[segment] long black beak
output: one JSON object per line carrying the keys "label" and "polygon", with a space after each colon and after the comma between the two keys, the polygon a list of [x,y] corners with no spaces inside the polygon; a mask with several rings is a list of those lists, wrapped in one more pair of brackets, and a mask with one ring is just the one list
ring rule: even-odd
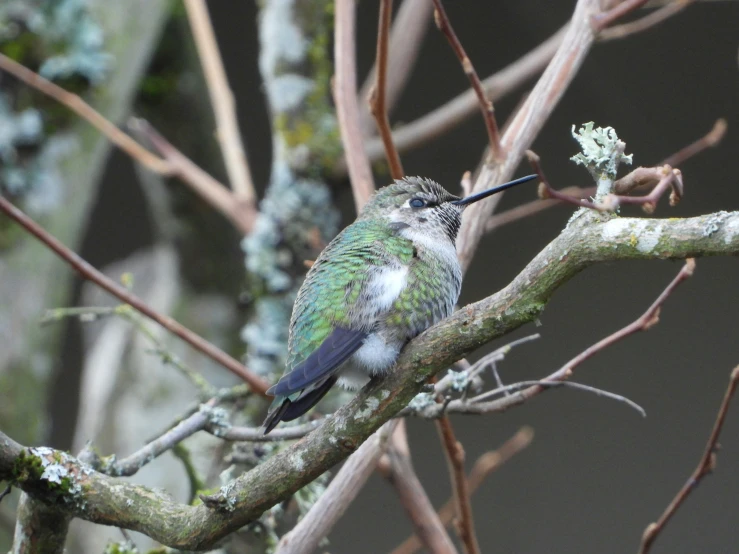
{"label": "long black beak", "polygon": [[500,185],[471,196],[459,200],[453,201],[450,203],[459,206],[466,206],[502,191],[537,178],[537,175],[532,174]]}

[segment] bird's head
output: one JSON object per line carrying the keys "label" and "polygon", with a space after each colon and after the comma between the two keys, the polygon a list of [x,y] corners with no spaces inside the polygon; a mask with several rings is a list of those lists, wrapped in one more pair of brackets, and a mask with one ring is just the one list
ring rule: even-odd
{"label": "bird's head", "polygon": [[465,208],[471,204],[515,185],[535,179],[536,175],[531,175],[500,185],[463,199],[450,193],[439,184],[429,179],[418,177],[406,177],[377,191],[362,210],[359,219],[376,218],[386,218],[391,227],[402,233],[425,237],[434,240],[448,240],[454,243],[461,224],[461,217]]}

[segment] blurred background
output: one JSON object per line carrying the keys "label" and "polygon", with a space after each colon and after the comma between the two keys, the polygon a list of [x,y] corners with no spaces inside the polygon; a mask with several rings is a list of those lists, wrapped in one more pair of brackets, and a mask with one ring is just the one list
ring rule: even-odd
{"label": "blurred background", "polygon": [[[320,130],[314,118],[267,107],[269,59],[260,45],[259,13],[291,2],[208,2],[259,196],[272,186],[262,210],[283,226],[244,242],[232,225],[176,180],[165,180],[139,167],[74,115],[0,71],[0,188],[64,242],[116,279],[130,271],[135,292],[239,358],[248,350],[247,364],[267,374],[280,367],[287,314],[302,262],[316,252],[302,235],[288,263],[279,262],[279,250],[290,241],[289,218],[314,223],[325,241],[355,217],[349,182],[332,170],[338,155],[335,131]],[[619,403],[574,390],[554,390],[502,415],[452,417],[470,463],[528,424],[535,429],[534,443],[487,479],[472,500],[482,552],[635,552],[645,525],[656,519],[695,467],[705,445],[732,368],[739,364],[737,260],[699,259],[696,274],[665,303],[658,326],[615,345],[578,368],[575,380],[627,396],[647,409],[646,420]],[[83,327],[75,320],[39,326],[44,310],[63,306],[114,304],[88,287],[5,218],[0,222],[0,428],[20,442],[77,450],[91,437],[102,453],[128,454],[174,419],[195,397],[191,384],[149,352],[151,347],[125,321],[107,320]],[[578,149],[569,129],[588,121],[615,127],[637,165],[653,165],[706,133],[720,116],[729,122],[724,141],[681,165],[687,192],[677,208],[660,201],[654,217],[683,217],[739,208],[739,181],[732,163],[739,152],[738,2],[730,1],[698,2],[649,31],[595,45],[574,81],[533,145],[553,186],[591,186],[588,173],[568,160]],[[108,118],[123,126],[130,115],[143,116],[184,153],[225,183],[227,178],[213,130],[212,112],[182,3],[132,0],[112,3],[95,0],[0,0],[0,51],[82,95]],[[679,270],[681,261],[605,263],[579,274],[555,294],[539,321],[482,348],[473,359],[518,337],[537,332],[542,338],[516,348],[498,368],[505,382],[541,378],[590,345],[640,316]],[[473,2],[446,2],[447,12],[480,76],[488,76],[537,46],[567,22],[575,2]],[[691,496],[659,538],[652,552],[737,552],[735,528],[739,499],[739,410],[733,406],[725,428],[716,472]],[[556,207],[505,226],[486,236],[466,277],[460,304],[472,302],[501,289],[563,228],[573,209]],[[329,552],[377,553],[392,550],[412,529],[391,485],[375,474],[330,535]],[[418,58],[391,118],[393,126],[412,121],[466,90],[469,84],[444,37],[430,24]],[[441,137],[402,155],[406,173],[434,178],[456,193],[463,171],[476,169],[488,138],[478,112]],[[447,468],[433,423],[414,419],[408,422],[414,465],[435,506],[451,495]],[[357,12],[357,50],[360,84],[374,61],[378,2],[362,1]],[[172,490],[186,481],[180,463],[168,453],[136,476],[138,481]],[[271,172],[282,124],[295,180],[311,201],[290,196]],[[168,338],[172,349],[218,387],[235,383],[231,375]],[[330,41],[330,12],[324,4],[295,0],[308,28]],[[70,552],[101,552],[107,538],[121,539],[114,529],[91,540],[93,526],[74,524]],[[9,548],[15,498],[0,504],[0,551]],[[502,125],[534,80],[496,102],[497,119]],[[200,436],[191,448],[204,461],[224,454],[219,441]],[[534,188],[521,187],[505,194],[498,212],[535,199]],[[331,76],[327,60],[310,59],[315,75]],[[266,19],[261,23],[262,43],[279,40]],[[389,182],[388,170],[378,162],[375,177],[378,185]],[[331,112],[328,96],[306,110]],[[625,208],[623,214],[639,216],[639,208]]]}

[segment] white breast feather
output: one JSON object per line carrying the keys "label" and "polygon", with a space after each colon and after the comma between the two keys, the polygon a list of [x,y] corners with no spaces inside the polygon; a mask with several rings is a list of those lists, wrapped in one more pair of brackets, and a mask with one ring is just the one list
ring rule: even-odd
{"label": "white breast feather", "polygon": [[383,311],[389,309],[395,300],[396,300],[407,283],[408,266],[401,266],[381,269],[375,273],[368,285],[369,289],[369,297],[378,311]]}

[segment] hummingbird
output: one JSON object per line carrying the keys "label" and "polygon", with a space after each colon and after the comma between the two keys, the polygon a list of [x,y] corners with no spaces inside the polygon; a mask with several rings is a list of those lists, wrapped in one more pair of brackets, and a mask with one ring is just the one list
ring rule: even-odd
{"label": "hummingbird", "polygon": [[391,369],[405,344],[428,328],[451,314],[460,294],[462,275],[455,244],[464,209],[473,203],[537,177],[530,175],[464,198],[454,196],[433,180],[417,177],[406,177],[378,190],[363,208],[356,220],[335,237],[321,253],[308,272],[294,303],[289,329],[287,366],[284,376],[266,392],[274,398],[264,424],[266,435],[281,421],[290,421],[304,414],[318,403],[335,383],[350,390],[358,390],[373,377],[383,375]]}

